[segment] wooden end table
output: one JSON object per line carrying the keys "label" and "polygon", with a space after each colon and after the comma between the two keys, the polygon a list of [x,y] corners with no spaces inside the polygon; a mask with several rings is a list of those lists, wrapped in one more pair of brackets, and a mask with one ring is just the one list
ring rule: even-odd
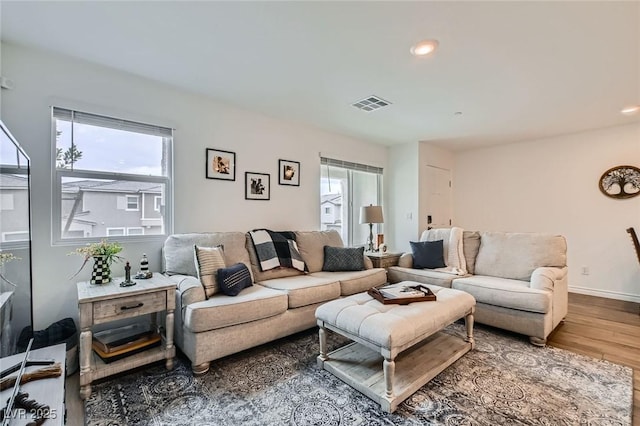
{"label": "wooden end table", "polygon": [[[175,299],[175,284],[162,274],[154,273],[151,279],[135,279],[136,285],[129,287],[119,287],[122,277],[107,284],[91,284],[87,282],[77,282],[80,326],[81,330],[79,350],[80,378],[80,397],[85,400],[91,393],[91,383],[96,380],[161,360],[166,359],[166,369],[172,369],[175,355],[175,347],[173,343]],[[118,320],[138,317],[151,314],[152,328],[160,331],[163,338],[162,345],[106,364],[92,349],[92,326]],[[164,327],[157,327],[157,312],[166,311]]]}
{"label": "wooden end table", "polygon": [[387,268],[391,266],[396,266],[402,253],[391,253],[369,252],[365,252],[365,255],[372,261],[374,268]]}

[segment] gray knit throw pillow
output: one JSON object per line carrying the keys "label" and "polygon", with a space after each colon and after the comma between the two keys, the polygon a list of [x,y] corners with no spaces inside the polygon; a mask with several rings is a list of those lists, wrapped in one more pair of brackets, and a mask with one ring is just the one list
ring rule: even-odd
{"label": "gray knit throw pillow", "polygon": [[365,269],[364,262],[364,247],[352,248],[348,248],[324,246],[324,261],[322,270],[331,272],[342,271],[359,271]]}

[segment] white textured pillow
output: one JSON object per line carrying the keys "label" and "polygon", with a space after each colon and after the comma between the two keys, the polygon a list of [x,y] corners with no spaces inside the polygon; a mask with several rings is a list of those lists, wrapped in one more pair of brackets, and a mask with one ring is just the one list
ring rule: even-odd
{"label": "white textured pillow", "polygon": [[220,269],[225,268],[224,254],[222,246],[210,247],[200,247],[194,244],[195,264],[198,278],[203,286],[207,299],[220,291],[217,281],[217,271]]}

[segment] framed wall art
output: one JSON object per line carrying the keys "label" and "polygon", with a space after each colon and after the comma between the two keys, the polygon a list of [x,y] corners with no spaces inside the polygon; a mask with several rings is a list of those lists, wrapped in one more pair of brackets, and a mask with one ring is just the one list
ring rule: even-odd
{"label": "framed wall art", "polygon": [[236,154],[233,152],[216,149],[206,148],[206,179],[214,179],[235,181],[236,159]]}
{"label": "framed wall art", "polygon": [[603,173],[599,181],[599,187],[602,193],[608,197],[620,199],[631,198],[640,195],[640,169],[634,166],[626,165],[622,165],[610,169]]}
{"label": "framed wall art", "polygon": [[279,185],[300,186],[300,162],[280,159],[279,162],[278,172],[279,176]]}
{"label": "framed wall art", "polygon": [[251,172],[245,172],[245,199],[250,200],[270,200],[270,175],[268,174]]}

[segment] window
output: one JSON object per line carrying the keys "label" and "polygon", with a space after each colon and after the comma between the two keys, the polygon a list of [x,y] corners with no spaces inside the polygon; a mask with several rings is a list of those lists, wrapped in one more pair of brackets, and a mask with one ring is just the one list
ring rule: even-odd
{"label": "window", "polygon": [[139,197],[137,196],[133,196],[127,195],[126,198],[126,210],[131,211],[138,211],[139,209]]}
{"label": "window", "polygon": [[[90,238],[95,239],[110,236],[145,238],[155,235],[161,236],[171,232],[170,223],[172,192],[172,129],[54,107],[52,111],[54,148],[52,161],[54,168],[53,190],[54,200],[53,219],[58,225],[53,227],[53,241],[58,242]],[[163,202],[163,209],[151,220],[142,217],[142,194],[155,194]]]}
{"label": "window", "polygon": [[140,227],[128,227],[126,231],[127,235],[144,235],[144,228]]}
{"label": "window", "polygon": [[29,240],[29,231],[17,231],[13,232],[3,232],[2,235],[2,242],[9,242],[24,241]]}
{"label": "window", "polygon": [[[382,168],[327,158],[322,157],[321,162],[321,230],[335,229],[340,233],[344,243],[350,246],[358,246],[365,245],[369,235],[369,227],[359,224],[359,218],[360,208],[371,204],[380,206],[382,199]],[[375,225],[373,233],[382,233],[381,225]]]}
{"label": "window", "polygon": [[106,229],[106,236],[110,237],[115,236],[124,236],[125,234],[125,228],[123,227],[118,227],[114,228],[110,227]]}
{"label": "window", "polygon": [[154,199],[154,211],[159,212],[160,212],[162,204],[162,197],[160,196],[155,196]]}

